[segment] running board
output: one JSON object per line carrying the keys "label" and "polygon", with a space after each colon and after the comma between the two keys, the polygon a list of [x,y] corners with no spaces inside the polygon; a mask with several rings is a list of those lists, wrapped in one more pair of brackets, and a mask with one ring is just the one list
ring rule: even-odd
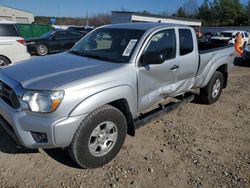
{"label": "running board", "polygon": [[159,105],[159,107],[151,111],[141,115],[141,117],[140,115],[136,121],[135,119],[135,129],[137,129],[145,125],[158,118],[162,115],[166,113],[168,113],[190,102],[194,99],[194,95],[189,95],[189,96],[182,98],[180,101],[176,102],[171,102],[165,105]]}

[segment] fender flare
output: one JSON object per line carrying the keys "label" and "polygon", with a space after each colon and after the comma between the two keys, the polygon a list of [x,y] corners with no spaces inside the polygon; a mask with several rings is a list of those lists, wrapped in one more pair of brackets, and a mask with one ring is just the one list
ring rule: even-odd
{"label": "fender flare", "polygon": [[208,83],[217,69],[222,66],[225,65],[226,65],[228,71],[228,69],[227,56],[225,56],[217,60],[211,68],[207,75],[204,79],[202,83],[201,88],[205,87]]}
{"label": "fender flare", "polygon": [[69,116],[75,116],[89,113],[101,106],[112,102],[121,99],[125,99],[127,102],[129,107],[130,113],[131,111],[132,116],[135,116],[137,112],[137,101],[136,92],[134,92],[131,86],[127,85],[122,85],[118,86],[106,89],[92,95],[88,97],[82,101],[70,112]]}

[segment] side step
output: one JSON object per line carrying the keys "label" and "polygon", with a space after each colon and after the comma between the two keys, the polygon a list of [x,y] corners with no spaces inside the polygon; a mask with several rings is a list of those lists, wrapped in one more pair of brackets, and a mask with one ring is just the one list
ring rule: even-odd
{"label": "side step", "polygon": [[136,121],[135,119],[135,129],[137,129],[141,127],[158,118],[162,115],[166,113],[168,113],[190,102],[194,99],[194,95],[192,94],[181,99],[180,101],[176,102],[171,102],[165,105],[159,105],[159,107],[151,111],[141,115]]}

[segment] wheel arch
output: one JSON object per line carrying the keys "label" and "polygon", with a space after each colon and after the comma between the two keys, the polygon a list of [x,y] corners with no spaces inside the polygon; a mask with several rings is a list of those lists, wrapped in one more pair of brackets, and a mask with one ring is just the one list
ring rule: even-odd
{"label": "wheel arch", "polygon": [[221,58],[219,62],[218,60],[215,64],[210,70],[202,83],[201,88],[205,87],[208,83],[212,77],[215,72],[218,71],[222,73],[224,77],[224,83],[223,87],[224,89],[227,85],[228,71],[228,63],[225,63],[226,58]]}
{"label": "wheel arch", "polygon": [[4,55],[0,54],[0,57],[3,57],[7,59],[10,63],[11,64],[12,63],[11,59]]}
{"label": "wheel arch", "polygon": [[127,121],[127,133],[131,136],[135,136],[135,127],[133,117],[130,111],[129,105],[126,99],[122,98],[124,99],[119,99],[115,101],[113,101],[109,103],[108,104],[116,108],[122,112],[125,117]]}
{"label": "wheel arch", "polygon": [[226,64],[222,65],[215,70],[218,71],[222,73],[224,78],[223,87],[224,88],[226,88],[228,80],[228,66],[229,65]]}
{"label": "wheel arch", "polygon": [[121,111],[124,115],[127,121],[128,134],[132,136],[136,135],[135,134],[134,123],[133,119],[137,112],[137,101],[136,94],[130,86],[126,85],[121,85],[123,86],[119,86],[102,91],[91,96],[81,102],[71,111],[70,116],[75,116],[83,114],[87,114],[102,106],[106,104],[110,105],[116,108]]}

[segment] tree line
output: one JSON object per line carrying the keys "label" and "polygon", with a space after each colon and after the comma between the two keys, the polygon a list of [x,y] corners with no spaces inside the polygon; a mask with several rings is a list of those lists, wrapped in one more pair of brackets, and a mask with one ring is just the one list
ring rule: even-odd
{"label": "tree line", "polygon": [[[92,15],[88,17],[81,17],[83,18],[77,17],[55,17],[56,21],[55,25],[74,25],[81,26],[85,25],[94,26],[99,26],[111,23],[111,15],[107,13],[102,13],[100,14]],[[39,16],[35,16],[35,23],[40,24],[46,24],[44,25],[50,24],[51,17]]]}
{"label": "tree line", "polygon": [[[197,19],[201,20],[204,26],[250,26],[250,0],[248,0],[248,4],[246,5],[241,4],[240,0],[205,0],[199,7],[197,1],[198,0],[187,0],[187,2],[181,6],[176,10],[174,14],[170,14],[167,12],[160,12],[159,14],[163,16],[172,16],[186,18]],[[111,22],[111,14],[107,13],[102,13],[94,15],[94,14],[88,17],[83,18],[61,17],[56,17],[56,25],[85,25],[98,26],[112,23]],[[42,24],[49,24],[51,17],[35,16],[35,23]],[[148,14],[152,14],[148,11],[144,10],[144,11],[138,13]],[[123,9],[120,11],[127,11]]]}
{"label": "tree line", "polygon": [[191,18],[198,19],[202,20],[203,25],[206,26],[246,26],[250,25],[250,0],[249,0],[247,5],[245,5],[241,4],[240,0],[204,0],[204,1],[198,8],[196,0],[188,0],[184,5],[179,8],[178,9],[174,15],[178,17]]}

